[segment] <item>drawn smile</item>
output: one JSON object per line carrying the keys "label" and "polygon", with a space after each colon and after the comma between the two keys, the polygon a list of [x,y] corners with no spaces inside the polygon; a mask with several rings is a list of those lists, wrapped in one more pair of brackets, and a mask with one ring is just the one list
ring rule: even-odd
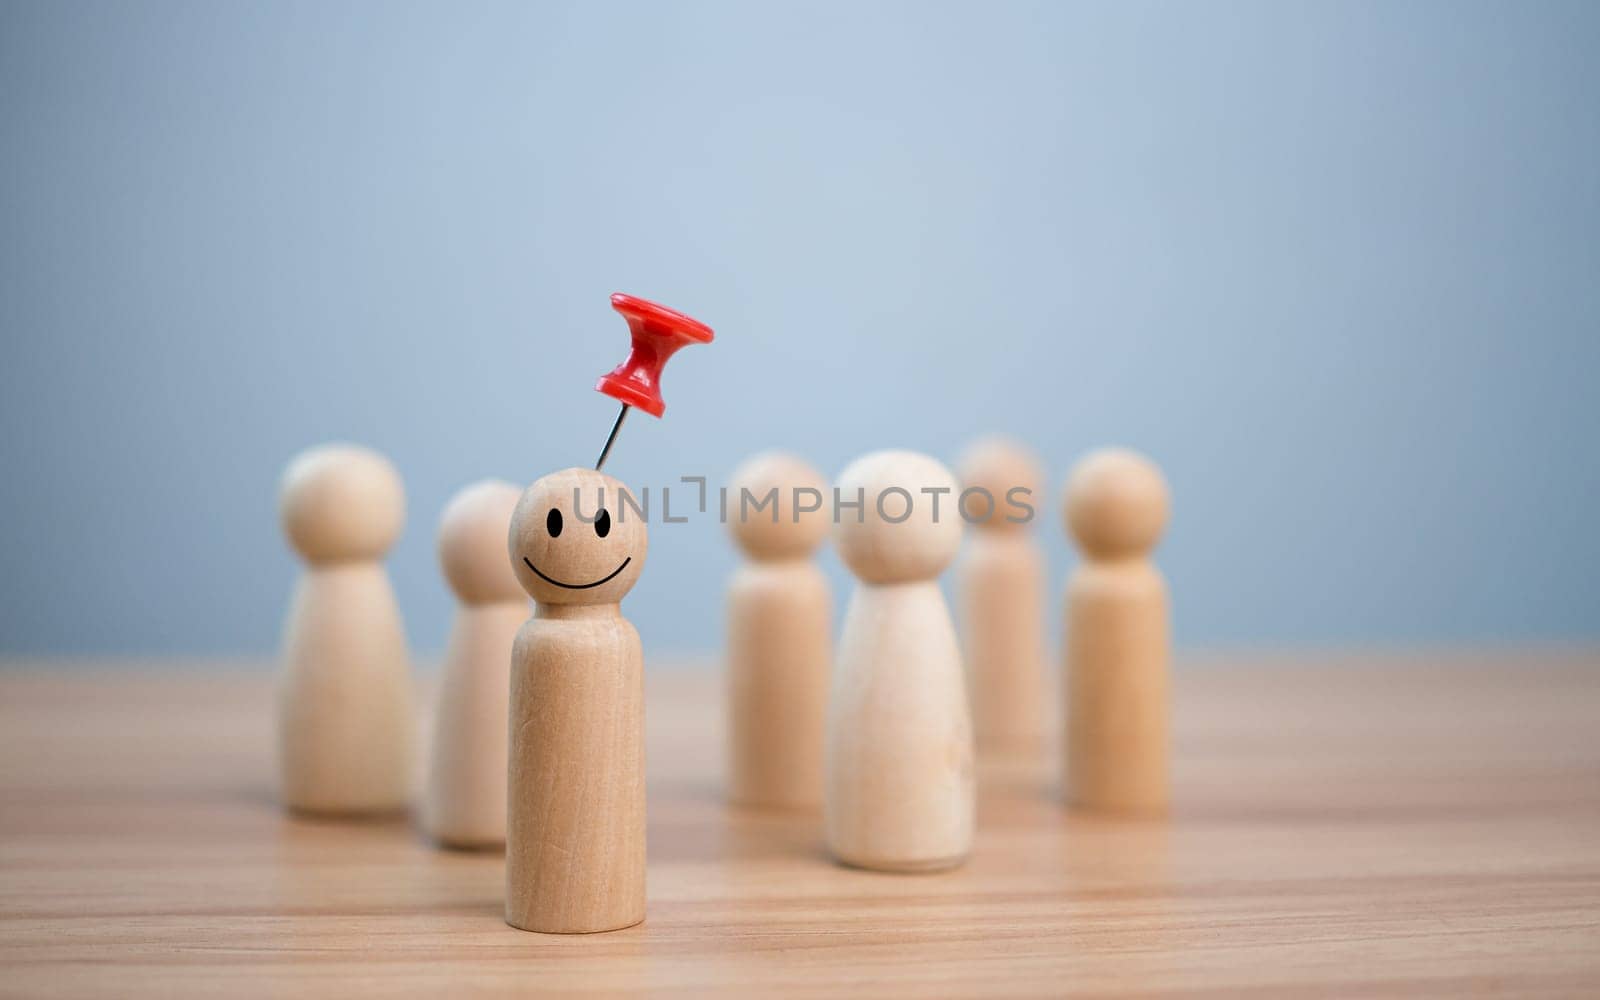
{"label": "drawn smile", "polygon": [[593,588],[604,584],[618,575],[631,561],[631,556],[625,558],[619,566],[609,574],[601,579],[586,584],[571,584],[556,580],[541,572],[525,555],[523,561],[531,571],[544,581],[563,588],[579,590]]}

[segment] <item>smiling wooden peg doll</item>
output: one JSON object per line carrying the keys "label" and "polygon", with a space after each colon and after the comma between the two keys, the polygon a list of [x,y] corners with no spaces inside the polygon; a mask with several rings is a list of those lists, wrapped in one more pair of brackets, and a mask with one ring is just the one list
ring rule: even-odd
{"label": "smiling wooden peg doll", "polygon": [[534,616],[523,625],[513,647],[511,669],[506,868],[506,921],[523,930],[557,933],[585,933],[621,929],[641,922],[645,915],[645,793],[642,656],[639,635],[620,612],[620,602],[637,580],[647,552],[647,526],[634,497],[620,481],[597,471],[574,468],[546,475],[524,491],[511,520],[508,551],[519,582],[536,603]]}

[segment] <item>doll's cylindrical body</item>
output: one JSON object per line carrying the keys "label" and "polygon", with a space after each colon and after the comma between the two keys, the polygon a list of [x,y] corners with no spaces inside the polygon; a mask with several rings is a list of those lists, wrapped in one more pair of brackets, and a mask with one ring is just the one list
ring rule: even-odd
{"label": "doll's cylindrical body", "polygon": [[443,664],[423,821],[424,830],[441,844],[459,848],[487,848],[502,845],[505,839],[508,685],[508,660],[515,636],[528,617],[527,601],[509,601],[461,607],[451,632]]}
{"label": "doll's cylindrical body", "polygon": [[1160,572],[1146,561],[1119,565],[1084,565],[1072,576],[1067,592],[1066,635],[1068,674],[1068,796],[1074,804],[1102,811],[1150,814],[1165,811],[1168,799],[1169,636],[1167,591]]}
{"label": "doll's cylindrical body", "polygon": [[975,736],[978,752],[1023,756],[1038,751],[1044,742],[1045,700],[1042,600],[1044,575],[1041,554],[1031,534],[974,530],[956,571],[965,662],[969,675]]}
{"label": "doll's cylindrical body", "polygon": [[748,563],[735,573],[728,591],[729,796],[737,804],[781,808],[819,807],[822,799],[823,742],[831,656],[831,593],[822,571],[808,555],[793,559]]}
{"label": "doll's cylindrical body", "polygon": [[463,488],[448,503],[439,519],[438,552],[444,577],[460,603],[443,662],[428,783],[424,799],[422,820],[425,831],[443,846],[472,849],[501,847],[505,839],[508,698],[510,661],[514,641],[530,610],[526,596],[505,555],[509,523],[521,493],[512,483],[484,479]]}
{"label": "doll's cylindrical body", "polygon": [[1045,668],[1043,628],[1044,578],[1042,553],[1032,533],[1033,501],[1042,477],[1037,457],[1023,444],[1000,435],[980,439],[966,449],[957,467],[964,490],[962,508],[971,525],[962,557],[956,566],[956,588],[964,658],[971,696],[975,741],[980,756],[1022,757],[1035,753],[1043,747],[1045,722]]}
{"label": "doll's cylindrical body", "polygon": [[854,866],[885,871],[933,871],[960,865],[971,851],[974,820],[973,741],[957,637],[940,589],[933,579],[895,583],[860,583],[847,610],[838,653],[829,712],[825,828],[828,846],[837,859]]}
{"label": "doll's cylindrical body", "polygon": [[281,792],[284,803],[293,810],[330,815],[392,812],[405,809],[412,793],[414,720],[406,642],[397,603],[384,568],[378,562],[352,562],[310,566],[295,591],[285,631],[284,671],[278,693],[278,740]]}
{"label": "doll's cylindrical body", "polygon": [[536,616],[523,626],[513,647],[510,696],[506,876],[506,920],[519,929],[554,933],[587,933],[625,928],[644,920],[646,855],[642,653],[638,634],[615,605],[539,605]]}

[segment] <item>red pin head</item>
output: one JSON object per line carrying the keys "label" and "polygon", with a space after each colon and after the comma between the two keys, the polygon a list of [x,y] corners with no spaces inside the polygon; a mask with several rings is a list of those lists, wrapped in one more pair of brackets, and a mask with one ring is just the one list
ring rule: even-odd
{"label": "red pin head", "polygon": [[657,417],[662,416],[665,406],[659,387],[660,374],[668,359],[681,348],[690,344],[711,342],[714,336],[711,328],[685,315],[651,302],[620,293],[611,295],[612,307],[626,318],[631,332],[632,344],[627,360],[599,379],[595,389],[612,397],[627,406],[635,407]]}

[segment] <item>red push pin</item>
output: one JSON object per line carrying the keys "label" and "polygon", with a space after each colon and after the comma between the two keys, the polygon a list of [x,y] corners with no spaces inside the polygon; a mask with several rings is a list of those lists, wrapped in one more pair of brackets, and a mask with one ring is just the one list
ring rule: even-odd
{"label": "red push pin", "polygon": [[595,466],[599,471],[606,460],[630,407],[637,407],[656,417],[663,416],[665,405],[659,389],[660,374],[668,359],[681,348],[690,344],[711,342],[714,336],[711,328],[690,317],[654,303],[621,293],[611,295],[611,306],[626,318],[630,328],[632,343],[628,359],[597,381],[595,389],[618,400],[623,404]]}

